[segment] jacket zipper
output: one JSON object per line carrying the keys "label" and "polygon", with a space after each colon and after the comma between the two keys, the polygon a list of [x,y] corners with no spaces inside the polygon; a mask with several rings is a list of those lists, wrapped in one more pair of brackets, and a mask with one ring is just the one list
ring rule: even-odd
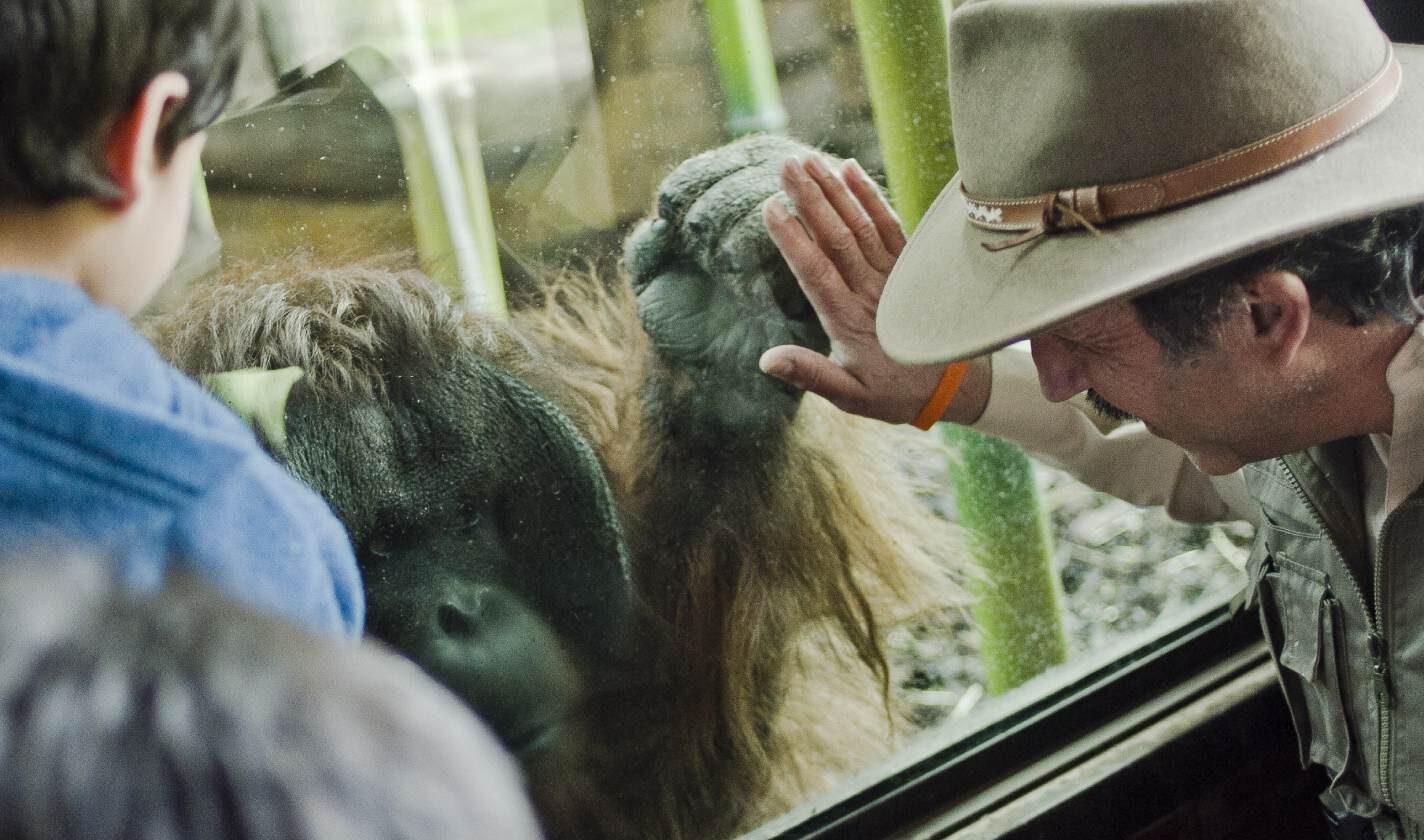
{"label": "jacket zipper", "polygon": [[1371,659],[1372,682],[1379,711],[1377,737],[1378,743],[1377,766],[1382,804],[1395,808],[1389,777],[1389,763],[1391,758],[1392,724],[1392,690],[1384,639],[1379,624],[1377,606],[1382,604],[1382,584],[1383,548],[1394,516],[1387,517],[1372,558],[1374,586],[1374,607],[1368,600],[1345,559],[1338,543],[1316,507],[1304,490],[1303,486],[1291,466],[1283,459],[1278,459],[1290,480],[1294,490],[1337,555],[1341,558],[1346,580],[1359,602],[1368,625],[1367,636]]}
{"label": "jacket zipper", "polygon": [[1388,666],[1388,656],[1382,631],[1383,593],[1383,566],[1384,550],[1395,516],[1386,516],[1374,553],[1373,566],[1375,609],[1369,641],[1372,660],[1372,670],[1377,702],[1379,706],[1379,775],[1382,801],[1391,808],[1395,807],[1390,780],[1390,768],[1392,760],[1392,739],[1393,735],[1392,716],[1393,691]]}

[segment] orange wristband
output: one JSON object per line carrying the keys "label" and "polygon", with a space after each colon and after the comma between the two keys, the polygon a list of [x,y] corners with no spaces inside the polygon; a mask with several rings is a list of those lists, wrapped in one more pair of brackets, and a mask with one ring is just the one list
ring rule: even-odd
{"label": "orange wristband", "polygon": [[934,391],[912,424],[916,428],[927,431],[941,419],[958,390],[968,369],[969,363],[964,361],[947,364],[940,380]]}

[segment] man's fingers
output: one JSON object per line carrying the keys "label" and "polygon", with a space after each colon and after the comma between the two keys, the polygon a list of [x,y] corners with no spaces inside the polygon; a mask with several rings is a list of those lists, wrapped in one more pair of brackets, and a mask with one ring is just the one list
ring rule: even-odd
{"label": "man's fingers", "polygon": [[895,260],[895,256],[889,252],[881,237],[879,229],[840,176],[833,172],[819,155],[812,155],[806,159],[805,169],[816,182],[845,227],[855,239],[862,257],[877,272],[888,273]]}
{"label": "man's fingers", "polygon": [[818,395],[845,411],[854,412],[864,403],[864,385],[842,367],[819,353],[797,345],[781,345],[769,349],[760,357],[759,366],[762,371],[798,388]]}
{"label": "man's fingers", "polygon": [[805,163],[796,159],[788,159],[783,166],[782,175],[783,187],[795,203],[797,214],[818,246],[836,267],[849,288],[856,290],[864,288],[870,275],[877,273],[868,261],[859,242],[829,199],[818,182],[808,171]]}
{"label": "man's fingers", "polygon": [[846,184],[869,216],[878,231],[880,239],[891,256],[897,258],[905,246],[906,240],[901,223],[894,211],[885,200],[870,177],[856,160],[852,159],[842,164],[842,174]]}
{"label": "man's fingers", "polygon": [[828,334],[833,340],[838,336],[840,325],[827,315],[847,311],[846,301],[852,294],[840,272],[809,234],[798,219],[792,216],[779,199],[774,196],[763,203],[763,219],[773,241],[781,252]]}

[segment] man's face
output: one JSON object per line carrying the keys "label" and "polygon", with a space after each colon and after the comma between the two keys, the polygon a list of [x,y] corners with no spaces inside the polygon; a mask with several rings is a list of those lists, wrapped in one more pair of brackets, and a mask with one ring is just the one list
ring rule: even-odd
{"label": "man's face", "polygon": [[1198,468],[1210,474],[1226,474],[1249,462],[1293,451],[1282,417],[1272,408],[1272,395],[1281,392],[1254,370],[1251,360],[1232,353],[1230,340],[1224,340],[1184,361],[1169,359],[1161,345],[1147,333],[1130,303],[1120,302],[1100,306],[1068,322],[1029,337],[1044,396],[1057,403],[1088,391],[1089,401],[1101,409],[1112,408],[1143,420],[1150,431],[1183,447]]}

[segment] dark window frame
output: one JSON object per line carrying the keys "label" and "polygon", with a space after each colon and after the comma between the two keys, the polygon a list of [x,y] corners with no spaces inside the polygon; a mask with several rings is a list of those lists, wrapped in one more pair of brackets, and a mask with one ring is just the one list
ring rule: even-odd
{"label": "dark window frame", "polygon": [[816,811],[785,828],[785,820],[746,835],[747,839],[773,837],[785,840],[864,840],[930,830],[938,837],[964,827],[1035,786],[1110,747],[1268,659],[1254,609],[1235,613],[1224,603],[1126,655],[1102,663],[1086,674],[969,734],[935,754],[893,772],[836,803],[807,807]]}

